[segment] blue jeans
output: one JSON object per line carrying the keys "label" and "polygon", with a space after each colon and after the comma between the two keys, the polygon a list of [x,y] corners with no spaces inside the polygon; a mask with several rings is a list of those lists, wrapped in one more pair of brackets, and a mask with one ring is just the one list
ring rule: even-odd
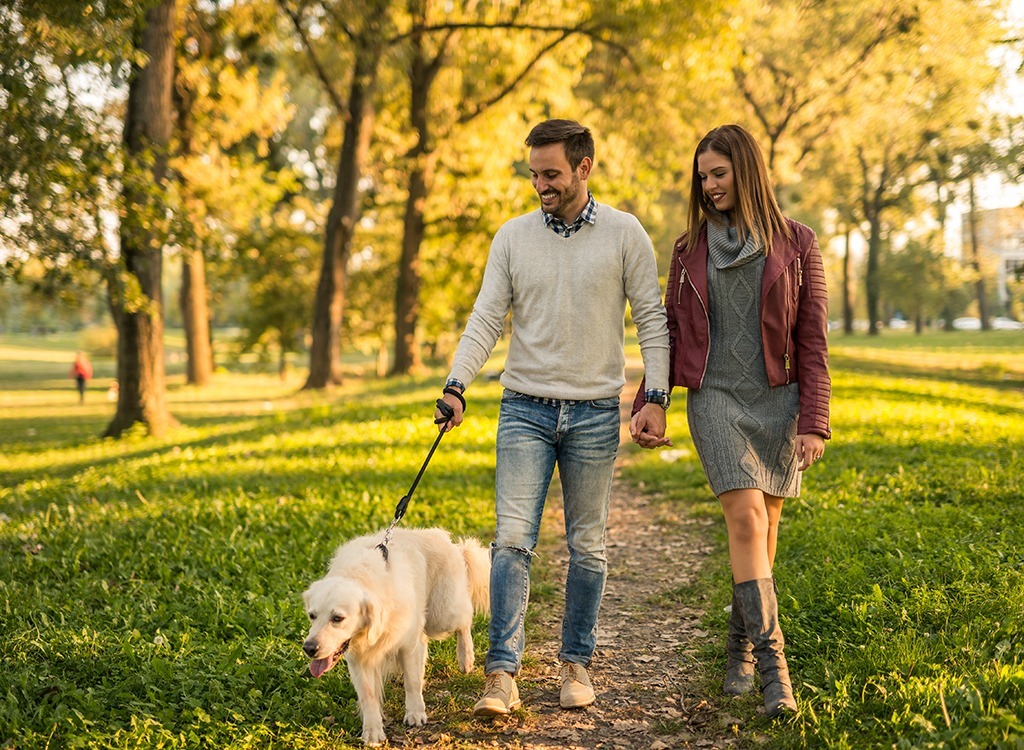
{"label": "blue jeans", "polygon": [[525,645],[524,621],[529,595],[529,574],[548,489],[557,463],[562,489],[567,543],[570,555],[566,584],[560,660],[588,666],[596,646],[598,613],[606,579],[605,529],[620,426],[618,397],[589,401],[537,399],[506,389],[502,399],[497,435],[496,482],[496,538],[491,547],[490,599],[491,603],[490,644],[484,672],[506,671],[515,675],[519,670]]}

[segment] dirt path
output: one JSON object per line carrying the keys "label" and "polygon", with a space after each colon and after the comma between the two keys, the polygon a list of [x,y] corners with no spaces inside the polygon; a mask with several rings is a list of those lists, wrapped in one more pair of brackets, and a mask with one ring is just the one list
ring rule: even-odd
{"label": "dirt path", "polygon": [[567,563],[561,506],[556,497],[548,504],[534,579],[555,589],[544,603],[531,603],[526,662],[519,682],[524,708],[507,719],[465,727],[483,747],[552,748],[588,748],[664,750],[671,748],[723,748],[737,746],[737,733],[728,726],[736,721],[721,715],[719,707],[701,697],[701,665],[692,654],[708,639],[722,640],[700,628],[703,602],[680,604],[678,590],[692,582],[710,548],[703,542],[697,522],[677,516],[667,504],[649,500],[624,483],[616,481],[608,527],[609,570],[599,632],[599,645],[591,671],[597,694],[596,704],[580,711],[564,711],[558,706],[557,655],[560,641],[562,582]]}
{"label": "dirt path", "polygon": [[563,581],[567,563],[561,502],[557,496],[549,499],[532,576],[534,589],[545,589],[529,606],[527,656],[518,682],[524,706],[510,716],[484,722],[470,718],[468,708],[478,697],[479,679],[472,680],[465,692],[451,684],[441,690],[454,701],[432,700],[429,693],[439,688],[428,684],[428,702],[434,719],[425,727],[392,733],[392,744],[405,747],[472,748],[652,750],[741,747],[740,721],[729,714],[747,715],[755,704],[733,710],[724,696],[707,694],[703,673],[707,667],[695,654],[708,641],[722,646],[722,633],[707,633],[699,626],[705,603],[679,591],[693,582],[711,548],[699,522],[676,513],[671,503],[648,498],[617,478],[608,526],[609,572],[601,614],[598,650],[590,670],[597,694],[596,704],[578,711],[563,711],[558,705],[557,661],[563,599]]}

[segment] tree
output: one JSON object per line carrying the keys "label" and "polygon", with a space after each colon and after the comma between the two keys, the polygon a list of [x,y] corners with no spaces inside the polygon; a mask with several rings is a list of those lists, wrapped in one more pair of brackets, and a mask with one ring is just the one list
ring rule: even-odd
{"label": "tree", "polygon": [[[956,132],[944,132],[932,138],[932,148],[928,163],[930,177],[936,188],[936,210],[940,218],[940,224],[944,226],[947,206],[958,197],[966,197],[969,262],[974,272],[974,289],[982,330],[991,330],[990,315],[977,228],[977,206],[976,183],[983,176],[997,174],[1013,181],[1020,175],[1024,150],[1022,126],[1024,118],[993,111],[987,118],[985,110],[979,110],[974,117]],[[966,196],[962,195],[966,185]]]}
{"label": "tree", "polygon": [[16,281],[30,268],[38,291],[52,297],[75,285],[95,283],[95,275],[110,265],[112,250],[104,240],[112,220],[106,210],[115,187],[120,118],[110,115],[110,102],[118,97],[116,68],[129,52],[125,39],[135,13],[132,3],[113,1],[85,9],[73,0],[25,0],[0,6],[0,141],[6,145],[0,152],[0,246],[3,250],[0,272]]}
{"label": "tree", "polygon": [[[352,251],[352,240],[361,211],[362,178],[373,128],[377,79],[381,59],[391,27],[391,0],[368,0],[362,3],[310,1],[291,4],[286,0],[277,1],[291,19],[316,74],[344,129],[331,201],[324,233],[323,255],[312,315],[312,339],[309,374],[304,389],[317,389],[340,383],[342,378],[340,367],[341,328],[344,315],[348,260]],[[337,77],[327,68],[313,38],[326,32],[336,34],[325,40],[331,48],[331,58],[341,60],[349,67],[347,97],[336,84]],[[307,13],[315,17],[314,21],[305,21]]]}
{"label": "tree", "polygon": [[314,294],[316,278],[314,272],[317,248],[308,224],[313,223],[314,207],[305,200],[297,199],[280,205],[271,220],[256,224],[250,233],[238,239],[239,265],[243,268],[247,283],[247,304],[241,313],[239,321],[243,330],[239,343],[243,351],[254,351],[266,358],[276,354],[280,376],[285,378],[288,354],[299,350],[307,324],[309,307]]}
{"label": "tree", "polygon": [[933,235],[910,239],[904,247],[885,254],[882,264],[882,290],[893,306],[899,309],[914,322],[915,333],[920,334],[927,320],[941,313],[947,295],[946,290],[962,283],[959,272],[952,259],[946,256],[942,250],[944,242],[941,236]]}
{"label": "tree", "polygon": [[151,434],[158,435],[176,423],[166,405],[163,332],[162,283],[163,248],[167,240],[166,183],[169,145],[173,123],[172,91],[174,71],[175,0],[162,0],[145,13],[135,30],[134,44],[141,57],[132,66],[124,131],[124,163],[120,233],[120,266],[112,272],[109,281],[111,308],[119,332],[118,355],[119,393],[116,412],[105,434],[116,438],[136,423],[144,424]]}
{"label": "tree", "polygon": [[857,104],[846,108],[829,141],[830,147],[818,154],[816,172],[828,180],[830,175],[845,175],[839,183],[847,182],[856,196],[852,217],[867,228],[867,253],[865,279],[869,334],[878,334],[881,326],[881,255],[892,231],[898,226],[895,220],[918,215],[919,189],[929,181],[929,165],[939,142],[954,140],[982,108],[984,96],[994,86],[997,75],[989,55],[991,42],[998,37],[995,8],[959,0],[916,4],[898,34],[878,45],[848,92],[848,100]]}
{"label": "tree", "polygon": [[182,283],[179,297],[187,351],[186,382],[203,386],[211,376],[213,365],[207,268],[208,263],[229,262],[235,238],[252,232],[253,225],[275,212],[284,195],[296,185],[291,168],[277,166],[269,157],[276,139],[286,127],[295,109],[287,103],[287,87],[272,55],[262,48],[267,35],[267,10],[274,6],[257,2],[233,3],[227,8],[193,1],[183,9],[183,23],[178,45],[178,61],[175,90],[176,120],[176,154],[171,163],[179,212],[178,233],[182,263]]}
{"label": "tree", "polygon": [[843,122],[841,116],[849,106],[856,106],[850,93],[878,50],[887,42],[906,34],[914,23],[915,8],[905,4],[859,0],[837,0],[825,3],[808,3],[801,0],[785,0],[781,2],[753,1],[739,32],[743,53],[730,72],[744,107],[766,136],[765,157],[781,198],[795,178],[805,158]]}

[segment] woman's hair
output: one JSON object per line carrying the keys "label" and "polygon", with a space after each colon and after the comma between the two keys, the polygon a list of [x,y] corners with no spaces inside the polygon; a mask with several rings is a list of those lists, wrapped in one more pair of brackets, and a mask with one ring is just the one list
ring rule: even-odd
{"label": "woman's hair", "polygon": [[586,156],[593,161],[595,152],[594,140],[590,130],[573,120],[557,119],[551,119],[534,126],[524,143],[531,148],[556,143],[563,143],[566,157],[571,169],[575,170]]}
{"label": "woman's hair", "polygon": [[697,158],[705,152],[712,151],[728,159],[733,167],[736,200],[732,213],[732,224],[741,238],[751,234],[763,243],[766,253],[771,253],[773,234],[778,233],[787,238],[791,237],[791,232],[776,199],[761,151],[751,134],[739,125],[730,124],[720,126],[707,133],[697,146],[693,159],[689,210],[686,230],[676,243],[688,251],[692,250],[702,227],[709,218],[724,222],[724,215],[716,209],[704,192],[697,165]]}

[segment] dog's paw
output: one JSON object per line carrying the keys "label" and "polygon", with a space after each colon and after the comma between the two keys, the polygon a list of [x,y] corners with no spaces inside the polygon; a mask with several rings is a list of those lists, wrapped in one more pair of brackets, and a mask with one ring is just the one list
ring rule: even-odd
{"label": "dog's paw", "polygon": [[387,738],[385,733],[381,727],[376,729],[365,729],[362,733],[362,740],[364,745],[369,746],[381,746],[387,742]]}
{"label": "dog's paw", "polygon": [[428,720],[427,712],[423,711],[407,711],[404,720],[405,724],[409,726],[421,726],[426,724]]}

